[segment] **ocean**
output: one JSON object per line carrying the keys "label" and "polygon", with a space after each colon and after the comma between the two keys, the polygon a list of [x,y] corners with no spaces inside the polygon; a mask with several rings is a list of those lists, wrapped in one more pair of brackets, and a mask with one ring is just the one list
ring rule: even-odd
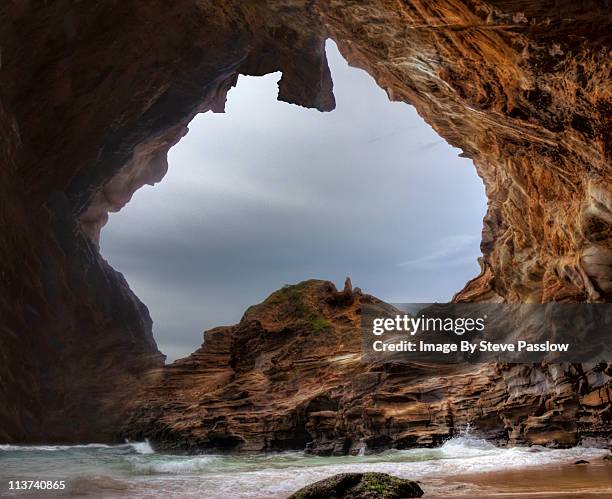
{"label": "ocean", "polygon": [[[258,454],[218,454],[180,455],[157,452],[146,442],[111,445],[97,444],[66,446],[26,446],[0,445],[0,497],[94,497],[99,498],[203,497],[212,499],[255,498],[284,498],[306,485],[337,473],[348,472],[377,471],[420,481],[427,495],[470,494],[469,484],[459,484],[448,479],[455,476],[534,468],[552,465],[572,464],[578,460],[600,459],[609,451],[592,448],[550,449],[538,446],[501,448],[481,439],[466,435],[451,439],[438,448],[421,448],[406,450],[390,450],[374,455],[332,457],[311,456],[301,452]],[[64,481],[65,490],[10,490],[11,481],[28,481]]]}

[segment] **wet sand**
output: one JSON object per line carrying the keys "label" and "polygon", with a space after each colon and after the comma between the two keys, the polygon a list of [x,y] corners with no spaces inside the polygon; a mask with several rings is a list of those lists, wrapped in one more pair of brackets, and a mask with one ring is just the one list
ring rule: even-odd
{"label": "wet sand", "polygon": [[612,462],[598,459],[584,465],[568,464],[547,466],[507,471],[456,476],[451,479],[442,479],[439,484],[421,484],[426,493],[425,497],[434,497],[438,499],[466,496],[487,499],[515,499],[520,498],[549,499],[589,499],[612,498]]}
{"label": "wet sand", "polygon": [[[435,449],[424,448],[401,451],[387,451],[377,455],[359,456],[309,456],[299,452],[267,454],[188,455],[156,453],[144,442],[111,446],[94,444],[77,446],[0,446],[0,497],[38,497],[137,498],[187,498],[204,497],[208,499],[285,499],[300,488],[338,473],[355,472],[380,472],[419,481],[426,498],[543,499],[593,499],[612,498],[612,462],[602,460],[610,451],[579,447],[570,449],[522,448],[500,448],[475,437],[463,436],[452,439]],[[43,478],[66,481],[66,489],[50,495],[43,491],[9,490],[9,480],[39,480]],[[572,464],[580,458],[591,462],[583,465]]]}

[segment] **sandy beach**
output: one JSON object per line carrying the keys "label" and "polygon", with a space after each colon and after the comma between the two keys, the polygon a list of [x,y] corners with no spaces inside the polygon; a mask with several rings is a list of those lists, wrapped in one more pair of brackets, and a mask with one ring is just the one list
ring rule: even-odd
{"label": "sandy beach", "polygon": [[548,465],[540,467],[455,476],[450,479],[442,479],[443,484],[429,484],[425,482],[421,485],[426,493],[425,497],[434,497],[441,499],[462,496],[489,498],[503,499],[531,497],[541,499],[557,499],[562,498],[581,499],[608,498],[612,497],[612,461],[597,459],[583,465],[570,464]]}
{"label": "sandy beach", "polygon": [[[298,452],[267,454],[208,454],[192,455],[155,452],[147,442],[116,445],[93,444],[77,446],[22,446],[0,445],[0,497],[41,497],[38,491],[9,490],[10,480],[63,480],[66,487],[55,496],[111,498],[122,496],[134,498],[167,497],[206,497],[210,499],[283,499],[305,486],[340,473],[379,472],[419,482],[426,496],[439,499],[455,497],[474,498],[567,498],[578,499],[612,497],[612,462],[602,459],[608,452],[602,449],[579,447],[568,449],[552,449],[541,447],[501,448],[472,436],[455,437],[439,448],[418,448],[406,450],[389,450],[383,453],[360,456],[313,456]],[[586,460],[590,464],[574,465],[577,460]]]}

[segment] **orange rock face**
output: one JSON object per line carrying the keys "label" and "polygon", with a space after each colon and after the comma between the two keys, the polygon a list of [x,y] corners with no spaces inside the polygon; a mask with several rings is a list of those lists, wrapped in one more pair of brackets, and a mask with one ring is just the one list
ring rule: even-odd
{"label": "orange rock face", "polygon": [[[188,123],[197,112],[222,110],[226,92],[240,74],[260,75],[280,70],[279,99],[322,110],[333,109],[332,84],[324,55],[324,39],[332,36],[348,61],[368,71],[392,99],[410,102],[441,136],[473,160],[485,184],[490,207],[484,221],[482,274],[468,283],[455,299],[520,302],[561,301],[609,301],[612,296],[612,209],[610,43],[612,17],[604,2],[559,0],[554,5],[520,0],[444,0],[440,2],[380,0],[275,0],[256,2],[197,0],[137,0],[69,3],[36,1],[3,3],[0,7],[0,380],[0,441],[96,441],[116,439],[125,400],[131,399],[145,373],[161,367],[162,358],[152,337],[148,313],[120,276],[100,256],[95,242],[109,212],[120,209],[140,186],[161,180],[165,171],[167,149],[184,135]],[[471,384],[453,397],[477,398],[489,428],[517,439],[532,434],[545,439],[545,430],[575,419],[592,431],[609,415],[609,405],[598,406],[600,416],[582,415],[580,397],[594,404],[591,393],[608,383],[607,375],[572,367],[491,367],[445,380],[458,390],[467,378]],[[395,421],[425,421],[426,407],[382,394],[387,408],[396,405]],[[388,433],[376,421],[386,421],[390,411],[381,415],[379,399],[364,395],[362,407],[381,438]],[[330,427],[333,406],[324,400],[309,409],[311,427]],[[366,370],[350,380],[386,375],[402,386],[413,374]],[[394,441],[413,439],[409,423],[400,423]],[[536,392],[541,401],[534,413],[520,399]],[[541,386],[554,386],[564,397],[542,398]],[[425,384],[436,374],[424,370],[414,377]],[[496,398],[512,394],[501,413]],[[321,434],[319,448],[337,440]],[[210,387],[203,374],[190,383]],[[230,368],[218,366],[218,377]]]}

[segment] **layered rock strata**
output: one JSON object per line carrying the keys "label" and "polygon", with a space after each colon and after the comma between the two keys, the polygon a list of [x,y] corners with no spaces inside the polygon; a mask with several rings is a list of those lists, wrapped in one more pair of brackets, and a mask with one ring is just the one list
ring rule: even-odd
{"label": "layered rock strata", "polygon": [[385,310],[389,305],[348,286],[340,293],[329,281],[308,281],[276,291],[261,304],[249,308],[238,325],[206,331],[202,347],[188,357],[150,374],[149,386],[134,400],[134,413],[125,425],[123,436],[133,439],[149,439],[159,448],[197,452],[202,450],[267,451],[306,448],[309,452],[326,455],[437,445],[469,427],[478,434],[503,445],[534,444],[569,447],[580,442],[608,446],[612,428],[609,393],[611,371],[604,366],[583,367],[572,365],[445,365],[366,362],[362,357],[360,330],[360,306],[365,303]]}

